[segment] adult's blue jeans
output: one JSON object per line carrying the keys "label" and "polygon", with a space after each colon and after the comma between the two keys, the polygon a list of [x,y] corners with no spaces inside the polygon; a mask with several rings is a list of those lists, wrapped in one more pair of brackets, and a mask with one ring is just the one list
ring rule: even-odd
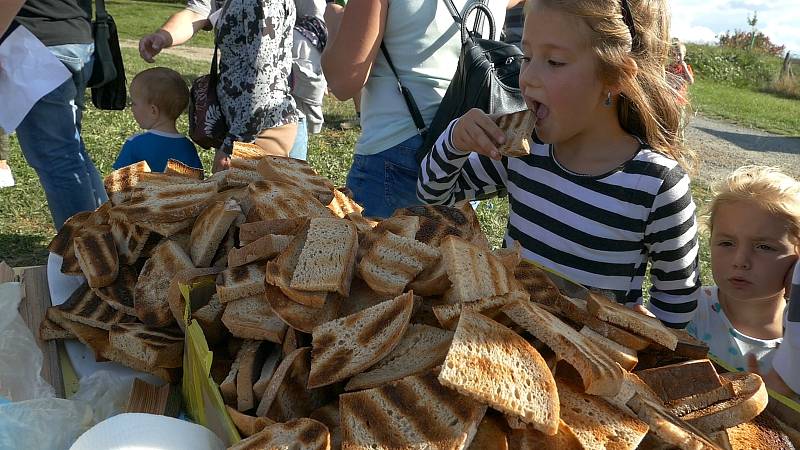
{"label": "adult's blue jeans", "polygon": [[36,171],[45,193],[55,228],[59,231],[65,220],[74,214],[82,211],[93,210],[108,199],[100,176],[84,145],[81,135],[81,119],[84,106],[84,93],[91,70],[94,44],[67,44],[47,47],[72,72],[72,77],[39,100],[23,120],[16,130],[21,149],[27,161]]}
{"label": "adult's blue jeans", "polygon": [[418,164],[415,157],[415,152],[423,143],[422,137],[417,135],[385,151],[372,155],[355,155],[346,183],[348,188],[353,192],[354,199],[365,208],[362,214],[369,217],[385,218],[390,216],[396,209],[421,204],[416,195]]}

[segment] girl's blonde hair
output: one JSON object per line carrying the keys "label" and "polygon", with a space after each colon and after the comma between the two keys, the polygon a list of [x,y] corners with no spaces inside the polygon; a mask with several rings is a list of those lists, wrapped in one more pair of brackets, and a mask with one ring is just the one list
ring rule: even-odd
{"label": "girl's blonde hair", "polygon": [[[582,18],[590,30],[589,42],[598,58],[600,76],[606,83],[618,86],[622,90],[617,108],[620,125],[628,132],[643,139],[655,150],[674,158],[689,173],[695,168],[694,153],[683,145],[684,122],[679,94],[668,82],[665,67],[669,60],[670,39],[669,28],[670,14],[666,0],[627,0],[635,29],[635,37],[623,18],[623,3],[618,0],[538,0],[543,6]],[[526,14],[531,13],[532,2],[528,1],[525,8]]]}
{"label": "girl's blonde hair", "polygon": [[793,244],[800,249],[800,182],[777,168],[764,166],[751,165],[740,167],[733,172],[716,188],[714,197],[709,206],[705,224],[709,231],[713,231],[714,216],[721,205],[741,201],[747,201],[752,202],[768,212],[785,220],[788,226],[788,233]]}

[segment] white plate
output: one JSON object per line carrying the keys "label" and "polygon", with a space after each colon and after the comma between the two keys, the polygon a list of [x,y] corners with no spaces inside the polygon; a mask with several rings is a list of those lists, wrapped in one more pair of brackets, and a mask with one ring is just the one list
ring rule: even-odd
{"label": "white plate", "polygon": [[[121,377],[135,376],[155,385],[163,385],[164,381],[154,375],[137,371],[115,362],[97,362],[93,351],[77,340],[64,340],[65,349],[77,376],[80,379],[99,370],[107,370]],[[47,272],[50,295],[52,305],[59,305],[65,302],[74,291],[84,283],[85,279],[82,275],[71,275],[63,274],[60,269],[63,261],[62,257],[50,252],[47,267]]]}
{"label": "white plate", "polygon": [[208,429],[202,426],[170,417],[138,413],[128,413],[114,416],[99,423],[80,436],[69,450],[94,450],[99,449],[112,450],[224,450],[225,446],[221,440]]}

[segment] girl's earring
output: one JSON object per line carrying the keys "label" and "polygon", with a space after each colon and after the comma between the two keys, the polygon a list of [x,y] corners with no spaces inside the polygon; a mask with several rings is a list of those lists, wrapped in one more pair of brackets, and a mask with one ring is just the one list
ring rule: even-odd
{"label": "girl's earring", "polygon": [[607,107],[611,107],[612,104],[611,95],[610,91],[608,91],[606,100],[604,102],[604,106]]}

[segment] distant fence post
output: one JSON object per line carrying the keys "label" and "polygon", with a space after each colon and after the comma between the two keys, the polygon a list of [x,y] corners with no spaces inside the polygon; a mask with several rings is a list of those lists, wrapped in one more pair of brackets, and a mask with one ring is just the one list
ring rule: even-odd
{"label": "distant fence post", "polygon": [[791,64],[791,55],[789,51],[787,51],[784,59],[779,79],[783,79],[787,77],[791,78],[793,76]]}

